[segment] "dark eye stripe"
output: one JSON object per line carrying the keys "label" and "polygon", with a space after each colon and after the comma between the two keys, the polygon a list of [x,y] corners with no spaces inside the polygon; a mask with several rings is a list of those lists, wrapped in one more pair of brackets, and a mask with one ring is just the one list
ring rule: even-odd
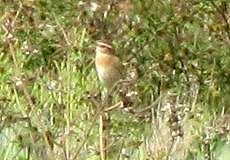
{"label": "dark eye stripe", "polygon": [[109,48],[106,46],[100,45],[102,46],[99,47],[104,48]]}

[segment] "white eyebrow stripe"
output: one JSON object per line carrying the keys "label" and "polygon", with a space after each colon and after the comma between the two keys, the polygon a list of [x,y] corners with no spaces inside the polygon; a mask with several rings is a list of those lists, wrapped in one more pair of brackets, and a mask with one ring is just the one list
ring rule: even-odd
{"label": "white eyebrow stripe", "polygon": [[106,43],[102,42],[96,42],[100,45],[105,46],[112,49],[112,46]]}

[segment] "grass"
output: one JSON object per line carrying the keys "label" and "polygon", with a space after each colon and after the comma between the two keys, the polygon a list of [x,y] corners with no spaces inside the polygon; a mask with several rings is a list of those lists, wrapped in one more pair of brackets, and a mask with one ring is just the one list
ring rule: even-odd
{"label": "grass", "polygon": [[226,0],[214,1],[207,1],[197,0],[189,2],[166,1],[162,2],[150,0],[142,1],[120,1],[116,3],[108,2],[104,3],[96,2],[43,0],[35,1],[1,1],[0,6],[1,11],[0,48],[0,147],[1,159],[80,159],[95,160],[100,159],[99,148],[98,119],[101,103],[101,93],[103,96],[103,88],[99,82],[96,73],[94,63],[94,53],[95,41],[104,38],[111,38],[117,54],[124,62],[125,70],[124,77],[132,83],[121,86],[121,97],[114,96],[113,103],[118,105],[122,103],[123,107],[110,111],[111,119],[109,145],[109,159],[135,159],[139,160],[156,159],[189,159],[229,160],[229,124],[230,120],[229,111],[229,74],[229,45],[230,41],[229,28],[229,5]]}

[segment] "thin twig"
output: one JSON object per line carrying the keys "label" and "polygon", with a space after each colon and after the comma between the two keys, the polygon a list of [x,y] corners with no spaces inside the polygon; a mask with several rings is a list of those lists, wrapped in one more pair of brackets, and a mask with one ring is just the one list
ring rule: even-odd
{"label": "thin twig", "polygon": [[123,102],[119,102],[114,105],[105,109],[104,111],[107,112],[109,112],[115,109],[119,108],[123,108],[124,107]]}
{"label": "thin twig", "polygon": [[107,134],[108,129],[107,126],[108,128],[108,123],[107,118],[104,113],[102,113],[99,118],[99,138],[100,154],[101,160],[105,160],[107,159],[108,147],[107,148],[108,144],[108,132]]}
{"label": "thin twig", "polygon": [[[15,71],[15,75],[21,80],[22,78],[20,74],[20,68],[19,66],[16,58],[14,46],[18,43],[17,42],[16,40],[15,44],[9,43],[10,53],[13,60]],[[54,157],[52,150],[50,147],[45,134],[45,127],[40,121],[39,115],[35,112],[34,111],[35,115],[34,117],[36,120],[37,125],[41,127],[42,131],[42,135],[44,140],[45,140],[46,144],[51,152],[49,152],[49,160],[50,159],[51,159],[50,157]],[[31,111],[30,113],[32,113],[34,110],[35,106],[30,95],[28,90],[24,83],[22,83],[21,86],[24,95],[30,107]],[[18,9],[16,14],[12,23],[12,28],[13,28],[16,21],[22,9],[22,3],[20,3],[20,5],[19,9]],[[34,141],[32,138],[32,143],[34,143]],[[32,134],[31,132],[30,134]]]}
{"label": "thin twig", "polygon": [[[110,110],[107,110],[105,109],[106,107],[105,108],[106,102],[104,102],[109,100],[109,94],[114,90],[117,85],[123,82],[127,82],[123,80],[119,80],[121,81],[116,82],[112,88],[108,93],[105,98],[102,102],[101,106],[97,108],[99,109],[98,110],[94,116],[92,120],[92,122],[88,129],[86,131],[85,137],[82,142],[79,146],[75,154],[72,159],[73,160],[77,159],[77,157],[79,154],[81,150],[85,144],[88,140],[88,138],[92,130],[95,125],[97,118],[98,120],[99,115],[103,114],[106,111],[110,111],[111,108],[113,108],[113,109],[119,106],[119,103],[113,106],[107,108]],[[93,103],[97,105],[99,104],[97,103]]]}
{"label": "thin twig", "polygon": [[108,155],[108,142],[109,134],[108,136],[109,131],[107,130],[109,130],[108,125],[109,127],[108,121],[106,116],[105,118],[105,108],[107,108],[107,112],[112,110],[118,107],[119,106],[121,106],[121,103],[117,103],[116,105],[109,107],[111,104],[110,97],[112,92],[114,91],[118,84],[125,82],[127,82],[124,80],[119,80],[113,85],[111,89],[107,90],[107,93],[105,97],[102,102],[102,106],[101,106],[103,109],[99,119],[99,136],[100,148],[100,152],[101,160],[106,160]]}
{"label": "thin twig", "polygon": [[85,137],[82,142],[79,146],[75,154],[72,159],[73,160],[75,160],[79,154],[81,150],[87,141],[90,134],[92,130],[95,125],[96,121],[98,117],[102,112],[103,111],[102,108],[99,108],[99,109],[94,116],[92,120],[92,122],[90,126],[89,127],[86,132]]}
{"label": "thin twig", "polygon": [[71,43],[70,43],[66,34],[63,28],[59,22],[57,18],[58,17],[56,17],[54,12],[52,12],[54,18],[56,23],[62,32],[63,35],[66,42],[69,47]]}
{"label": "thin twig", "polygon": [[160,101],[164,98],[168,96],[168,94],[169,93],[165,92],[163,93],[151,104],[145,108],[139,111],[134,112],[137,114],[141,114],[144,113],[149,110],[153,108],[157,105],[158,105]]}
{"label": "thin twig", "polygon": [[[228,23],[228,19],[225,13],[226,11],[227,13],[227,7],[225,10],[221,10],[215,3],[213,0],[211,0],[211,4],[215,7],[218,12],[222,17],[224,21],[225,25],[225,30],[228,36],[228,40],[230,41],[230,24]],[[221,4],[226,6],[228,4],[225,4],[224,2]]]}

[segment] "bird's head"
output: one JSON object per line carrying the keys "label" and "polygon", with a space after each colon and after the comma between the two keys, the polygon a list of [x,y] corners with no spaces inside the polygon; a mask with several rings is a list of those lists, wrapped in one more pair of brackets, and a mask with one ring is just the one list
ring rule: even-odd
{"label": "bird's head", "polygon": [[113,49],[111,43],[109,41],[103,40],[105,41],[98,41],[96,47],[96,53],[109,54],[107,55],[113,54]]}

